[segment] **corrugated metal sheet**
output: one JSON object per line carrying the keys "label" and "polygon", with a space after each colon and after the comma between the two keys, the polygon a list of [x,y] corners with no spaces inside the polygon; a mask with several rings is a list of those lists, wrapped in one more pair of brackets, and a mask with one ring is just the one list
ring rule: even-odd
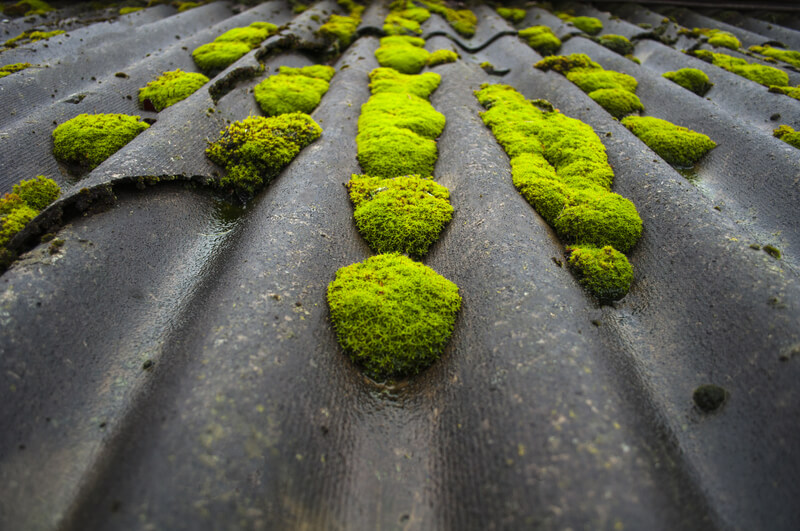
{"label": "corrugated metal sheet", "polygon": [[[677,34],[680,26],[729,30],[746,46],[778,41],[800,49],[797,17],[617,4],[564,4],[559,7],[604,21],[603,33],[632,37],[640,66],[580,34],[565,41],[559,54],[586,53],[604,67],[634,75],[647,113],[709,135],[718,144],[687,177],[673,169],[565,77],[532,68],[540,58],[488,5],[471,5],[480,20],[473,38],[459,37],[437,14],[422,25],[427,49],[456,48],[461,60],[433,68],[443,79],[430,101],[446,118],[435,175],[450,191],[456,214],[424,262],[458,285],[464,303],[443,359],[399,389],[369,382],[340,349],[329,320],[325,291],[337,269],[372,255],[353,224],[353,211],[343,183],[358,172],[355,137],[387,5],[370,4],[353,45],[330,60],[338,71],[313,117],[325,131],[271,185],[246,205],[233,205],[203,184],[221,173],[202,153],[227,122],[261,114],[250,89],[282,65],[303,66],[328,58],[315,29],[341,7],[327,0],[296,16],[286,2],[272,1],[248,8],[218,1],[180,13],[162,5],[120,17],[70,8],[31,22],[4,22],[10,36],[44,21],[65,26],[67,34],[0,53],[0,64],[29,61],[37,66],[0,80],[0,192],[39,173],[56,179],[66,192],[16,242],[27,250],[0,279],[0,529],[796,529],[800,523],[800,391],[800,229],[800,151],[771,136],[778,123],[800,128],[800,102],[680,52],[697,43]],[[595,128],[617,175],[613,190],[634,202],[644,222],[644,235],[630,256],[636,275],[630,294],[616,304],[600,306],[563,266],[564,247],[551,229],[513,187],[508,158],[481,120],[473,91],[488,81],[511,84],[528,98],[541,98]],[[185,100],[158,113],[138,109],[136,90],[167,69],[195,70],[190,51],[233,27],[263,19],[283,29]],[[155,119],[153,126],[79,180],[54,160],[50,136],[55,124],[85,112],[120,112]],[[703,99],[660,77],[663,72],[687,66],[700,68],[716,83]],[[703,414],[693,405],[692,390],[707,382],[725,387],[730,399],[717,413]],[[562,37],[576,30],[540,7],[531,7],[517,29],[544,23]],[[53,255],[39,237],[51,229],[66,243]],[[781,248],[781,260],[751,246],[768,244]],[[508,74],[491,76],[478,65],[486,60]],[[777,65],[798,85],[800,73],[785,63]],[[651,30],[663,24],[664,40]]]}

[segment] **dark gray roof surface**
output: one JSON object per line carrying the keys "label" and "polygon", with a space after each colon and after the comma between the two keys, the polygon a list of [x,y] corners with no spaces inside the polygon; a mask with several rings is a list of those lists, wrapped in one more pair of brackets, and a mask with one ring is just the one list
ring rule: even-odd
{"label": "dark gray roof surface", "polygon": [[[800,49],[800,26],[739,13],[620,4],[563,4],[564,8],[603,20],[604,31],[633,37],[641,66],[579,34],[565,41],[559,54],[586,53],[604,67],[634,75],[646,113],[709,135],[718,145],[686,177],[671,167],[564,76],[532,68],[541,56],[512,33],[515,29],[486,5],[472,5],[479,21],[475,37],[464,40],[436,14],[422,25],[427,49],[456,48],[461,60],[432,68],[443,78],[430,103],[447,118],[434,175],[449,190],[456,214],[423,262],[457,284],[464,303],[443,359],[402,387],[381,387],[367,380],[342,351],[332,328],[324,294],[337,269],[372,255],[354,225],[352,205],[342,184],[361,171],[355,156],[357,124],[387,7],[376,2],[366,9],[356,42],[330,61],[338,70],[313,117],[325,131],[267,189],[241,207],[203,184],[222,172],[202,152],[228,122],[261,113],[250,90],[282,65],[301,66],[321,61],[325,45],[313,31],[341,6],[327,0],[298,15],[281,0],[248,7],[218,1],[181,13],[165,5],[106,20],[73,7],[39,19],[68,27],[67,34],[0,53],[0,65],[28,60],[37,66],[0,80],[0,193],[39,173],[58,180],[65,194],[14,241],[27,251],[0,278],[0,529],[797,529],[800,524],[800,215],[800,151],[771,136],[780,123],[800,128],[800,102],[680,52],[697,43],[675,33],[679,25],[731,30],[746,46],[778,41]],[[512,185],[508,158],[484,124],[473,92],[486,82],[511,84],[529,99],[541,98],[595,128],[616,174],[613,190],[634,202],[645,224],[642,238],[630,255],[636,278],[627,297],[601,307],[563,266],[563,243]],[[223,32],[262,19],[283,29],[185,100],[158,113],[139,109],[136,90],[165,70],[197,71],[189,53]],[[80,180],[55,162],[50,136],[54,126],[80,113],[122,112],[156,120],[151,127]],[[716,85],[701,98],[661,77],[663,72],[689,66],[705,71]],[[706,382],[723,386],[730,395],[722,410],[703,415],[692,402],[693,390]],[[561,37],[577,32],[546,10],[532,6],[516,29],[546,23]],[[54,255],[38,237],[53,229],[65,243]],[[36,24],[14,20],[0,24],[12,35]],[[639,23],[658,25],[670,15],[662,41]],[[493,77],[478,66],[484,60],[509,73]],[[800,72],[785,64],[764,62],[785,70],[796,86]],[[750,246],[778,246],[782,259]]]}

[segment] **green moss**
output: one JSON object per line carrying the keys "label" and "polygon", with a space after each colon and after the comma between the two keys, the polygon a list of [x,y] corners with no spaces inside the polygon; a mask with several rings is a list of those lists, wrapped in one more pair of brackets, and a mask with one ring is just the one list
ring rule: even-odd
{"label": "green moss", "polygon": [[73,164],[89,170],[93,169],[128,143],[140,133],[150,126],[146,123],[139,121],[140,116],[130,116],[122,114],[81,114],[55,128],[52,134],[54,142],[54,154],[57,159],[68,164]]}
{"label": "green moss", "polygon": [[42,15],[55,9],[46,2],[42,0],[23,0],[14,4],[3,7],[3,13],[9,16],[27,16]]}
{"label": "green moss", "polygon": [[139,11],[143,10],[145,8],[141,7],[124,7],[119,10],[119,15],[125,15]]}
{"label": "green moss", "polygon": [[251,196],[268,183],[305,147],[321,136],[322,130],[310,116],[302,113],[293,113],[272,117],[251,117],[241,121],[234,122],[222,131],[220,139],[209,146],[205,153],[212,161],[226,169],[227,175],[219,182],[222,186],[234,188],[238,193]]}
{"label": "green moss", "polygon": [[800,100],[800,86],[796,87],[784,86],[769,86],[769,92],[783,94],[795,99]]}
{"label": "green moss", "polygon": [[572,70],[581,69],[602,69],[602,67],[588,56],[584,54],[573,54],[566,56],[548,56],[536,63],[534,66],[539,69],[544,71],[553,70],[565,75]]}
{"label": "green moss", "polygon": [[716,146],[715,142],[705,135],[674,124],[668,121],[652,117],[631,117],[624,118],[621,123],[625,126],[667,162],[675,166],[689,168],[698,162],[705,154]]}
{"label": "green moss", "polygon": [[385,19],[383,28],[385,33],[390,36],[401,35],[421,34],[422,30],[420,25],[417,21],[403,17],[400,13],[389,13]]}
{"label": "green moss", "polygon": [[[480,103],[489,110],[480,114],[484,123],[491,128],[497,140],[511,158],[512,178],[519,191],[554,229],[564,242],[582,247],[604,248],[609,245],[622,252],[630,250],[640,238],[642,227],[641,219],[630,201],[610,191],[613,179],[613,171],[608,162],[603,144],[591,128],[582,122],[565,116],[544,102],[530,102],[511,87],[504,85],[484,85],[476,94]],[[593,268],[586,266],[588,279],[583,283],[590,289],[608,284],[601,278],[591,280]],[[610,297],[605,291],[597,291],[596,295],[602,299]]]}
{"label": "green moss", "polygon": [[41,211],[58,198],[61,192],[60,188],[56,182],[43,176],[37,176],[36,178],[21,182],[13,186],[12,193],[18,197],[31,208],[38,211]]}
{"label": "green moss", "polygon": [[332,14],[328,20],[318,30],[320,34],[326,37],[332,42],[337,42],[340,48],[344,48],[350,44],[360,22],[360,17],[348,16],[343,16]]}
{"label": "green moss", "polygon": [[629,39],[621,35],[611,34],[607,34],[598,38],[598,42],[605,47],[621,55],[627,55],[632,54],[634,50],[634,46]]}
{"label": "green moss", "polygon": [[442,0],[419,0],[424,5],[432,12],[442,15],[456,32],[465,37],[469,38],[474,35],[477,22],[477,18],[473,12],[467,9],[457,10],[452,9],[445,6]]}
{"label": "green moss", "polygon": [[635,63],[639,65],[643,64],[642,63],[640,59],[632,54],[626,54],[625,57],[626,58]]}
{"label": "green moss", "polygon": [[397,252],[420,258],[424,256],[452,217],[453,209],[448,200],[449,192],[445,187],[436,183],[429,177],[407,176],[390,179],[353,175],[348,185],[355,208],[354,216],[359,231],[374,252],[378,253]]}
{"label": "green moss", "polygon": [[725,47],[734,50],[738,50],[741,46],[741,42],[731,33],[723,31],[716,31],[711,34],[707,42],[714,47]]}
{"label": "green moss", "polygon": [[796,148],[800,149],[800,132],[796,131],[791,127],[787,125],[781,125],[773,131],[773,136],[779,139]]}
{"label": "green moss", "polygon": [[10,48],[30,43],[49,39],[55,36],[66,33],[64,30],[56,30],[48,32],[45,32],[33,30],[28,30],[13,38],[4,42],[5,46]]}
{"label": "green moss", "polygon": [[773,85],[783,87],[788,86],[789,82],[788,75],[784,72],[776,68],[764,65],[748,63],[745,59],[732,57],[722,53],[717,53],[706,50],[697,50],[692,53],[697,57],[740,76],[764,85],[768,87]]}
{"label": "green moss", "polygon": [[525,39],[530,46],[542,55],[549,55],[555,53],[560,49],[562,42],[553,32],[548,26],[539,25],[520,30],[518,33],[519,37]]}
{"label": "green moss", "polygon": [[335,72],[331,66],[313,65],[308,67],[300,68],[281,67],[279,74],[271,76],[257,85],[254,90],[255,99],[265,114],[271,116],[287,113],[296,112],[311,113],[317,106],[329,88],[329,81]]}
{"label": "green moss", "polygon": [[328,302],[334,327],[340,344],[356,363],[362,367],[371,378],[381,380],[418,374],[439,358],[452,333],[461,300],[457,286],[428,267],[401,255],[383,254],[339,269],[334,280],[328,286]]}
{"label": "green moss", "polygon": [[603,23],[598,19],[593,17],[579,16],[577,17],[569,17],[568,22],[572,23],[575,27],[590,35],[597,35],[603,28]]}
{"label": "green moss", "polygon": [[568,248],[569,256],[568,263],[579,278],[579,282],[598,297],[602,301],[611,301],[618,300],[626,295],[633,280],[633,269],[626,256],[609,245],[601,248],[585,246],[574,246]]}
{"label": "green moss", "polygon": [[382,38],[380,42],[381,46],[376,50],[375,55],[378,61],[381,66],[389,67],[406,74],[416,74],[425,66],[428,60],[430,53],[422,47],[426,43],[423,39],[415,37],[401,36],[391,36]]}
{"label": "green moss", "polygon": [[496,11],[502,17],[513,24],[516,24],[524,20],[527,12],[523,9],[516,8],[498,7]]}
{"label": "green moss", "polygon": [[637,95],[621,89],[600,89],[588,94],[590,98],[594,100],[615,118],[620,119],[635,112],[643,111],[644,107]]}
{"label": "green moss", "polygon": [[178,12],[180,13],[200,6],[201,4],[197,2],[178,2],[177,4]]}
{"label": "green moss", "polygon": [[391,93],[409,93],[418,97],[426,99],[433,93],[440,84],[441,78],[438,73],[428,72],[418,75],[411,75],[403,74],[391,68],[376,68],[369,73],[370,82],[369,86],[372,94]]}
{"label": "green moss", "polygon": [[771,256],[776,259],[780,259],[781,258],[781,254],[780,250],[776,247],[771,245],[765,245],[763,248],[764,251]]}
{"label": "green moss", "polygon": [[243,42],[212,42],[200,46],[192,52],[192,58],[200,69],[209,73],[221,70],[230,65],[250,51],[251,47],[247,44]]}
{"label": "green moss", "polygon": [[0,217],[0,249],[4,246],[33,219],[37,216],[38,212],[34,209],[26,205],[24,205],[12,210],[10,213]]}
{"label": "green moss", "polygon": [[440,64],[451,63],[456,61],[459,59],[459,55],[455,51],[444,49],[440,49],[432,52],[428,59],[428,66],[435,66]]}
{"label": "green moss", "polygon": [[566,75],[567,79],[574,83],[586,93],[590,93],[602,89],[620,89],[634,94],[638,86],[637,80],[632,76],[619,72],[600,69],[576,69],[569,71]]}
{"label": "green moss", "polygon": [[138,98],[140,103],[146,107],[150,106],[158,112],[188,97],[209,81],[208,77],[198,73],[184,72],[179,69],[166,72],[139,90]]}
{"label": "green moss", "polygon": [[0,78],[2,78],[12,74],[13,73],[21,71],[28,68],[32,66],[30,63],[17,63],[8,65],[0,67]]}
{"label": "green moss", "polygon": [[264,40],[271,35],[277,32],[277,26],[273,24],[264,22],[257,22],[245,27],[238,27],[227,31],[216,38],[213,42],[221,43],[232,42],[242,42],[247,44],[251,49],[256,47]]}
{"label": "green moss", "polygon": [[18,195],[13,193],[8,193],[0,198],[0,216],[4,216],[8,214],[14,210],[18,208],[26,205],[25,201]]}
{"label": "green moss", "polygon": [[704,96],[713,85],[710,81],[708,76],[702,70],[691,68],[683,68],[676,71],[665,72],[662,76],[691,91],[700,96]]}
{"label": "green moss", "polygon": [[753,52],[785,62],[794,66],[800,69],[800,52],[792,50],[788,50],[777,48],[767,45],[763,46],[752,46],[748,49]]}

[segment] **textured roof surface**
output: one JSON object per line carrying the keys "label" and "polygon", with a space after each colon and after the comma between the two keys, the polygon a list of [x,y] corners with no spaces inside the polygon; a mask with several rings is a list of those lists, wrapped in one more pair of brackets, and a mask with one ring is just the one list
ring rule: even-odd
{"label": "textured roof surface", "polygon": [[[345,183],[359,170],[354,139],[388,5],[368,6],[353,44],[334,55],[315,30],[341,6],[326,0],[297,15],[286,1],[245,7],[216,1],[182,12],[163,4],[127,15],[73,6],[40,17],[11,19],[0,25],[5,40],[33,27],[64,28],[62,35],[0,52],[0,66],[27,61],[35,66],[0,79],[0,194],[36,174],[52,177],[64,194],[11,242],[24,252],[0,279],[0,529],[798,529],[800,521],[800,151],[771,134],[779,124],[800,128],[800,102],[681,51],[717,47],[678,32],[679,28],[717,28],[738,36],[743,48],[725,53],[785,70],[792,86],[800,85],[800,69],[745,54],[749,46],[773,42],[800,51],[800,15],[617,4],[562,3],[555,7],[602,20],[603,32],[632,38],[639,64],[608,49],[542,7],[528,7],[524,21],[512,26],[486,4],[470,4],[479,21],[474,37],[465,40],[436,13],[422,25],[427,50],[455,49],[460,60],[431,68],[443,78],[430,102],[448,121],[439,140],[435,180],[447,187],[456,213],[423,262],[457,284],[464,301],[444,356],[425,372],[397,387],[370,382],[341,350],[330,322],[325,290],[338,269],[373,254],[356,229]],[[480,117],[474,91],[484,83],[508,83],[530,99],[546,99],[565,114],[589,124],[602,139],[615,174],[613,191],[633,201],[644,223],[643,236],[629,256],[636,276],[627,297],[600,306],[564,265],[565,245],[513,186],[508,158]],[[261,114],[251,89],[281,65],[306,66],[324,60],[338,70],[313,117],[325,131],[263,191],[243,206],[205,185],[223,172],[203,154],[227,122]],[[541,56],[513,32],[543,23],[564,41],[559,54],[586,53],[602,67],[635,76],[645,113],[708,135],[718,144],[691,171],[676,171],[563,75],[533,68]],[[158,113],[140,109],[136,91],[165,70],[197,71],[190,52],[228,30],[257,21],[271,21],[282,29],[186,99]],[[73,176],[53,158],[52,129],[82,112],[139,114],[153,125],[88,174]],[[705,71],[715,86],[702,98],[660,76],[685,66]],[[727,390],[727,402],[715,413],[702,413],[693,402],[693,390],[709,382]],[[38,241],[48,231],[65,242],[59,250]],[[479,65],[487,60],[503,75],[490,75]],[[779,259],[761,249],[767,244],[781,250]]]}

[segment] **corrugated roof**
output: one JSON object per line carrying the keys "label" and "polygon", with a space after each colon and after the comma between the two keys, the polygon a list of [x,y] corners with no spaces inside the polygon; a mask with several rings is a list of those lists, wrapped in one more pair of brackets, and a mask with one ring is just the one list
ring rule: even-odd
{"label": "corrugated roof", "polygon": [[[784,70],[794,86],[800,82],[797,68],[750,54],[746,47],[770,43],[800,50],[800,27],[795,16],[629,4],[558,4],[554,8],[602,20],[603,32],[630,37],[640,64],[613,52],[543,7],[528,6],[524,20],[513,26],[485,4],[470,5],[479,21],[473,38],[461,37],[437,14],[422,24],[426,50],[458,50],[459,61],[430,68],[442,77],[430,103],[447,118],[434,175],[448,189],[455,214],[423,262],[458,285],[463,302],[452,337],[440,361],[397,387],[369,381],[341,349],[330,321],[325,290],[338,269],[373,255],[356,228],[345,184],[359,168],[355,136],[388,6],[376,2],[367,8],[353,44],[338,52],[315,32],[331,13],[346,14],[334,1],[319,2],[298,15],[287,2],[273,1],[251,7],[217,1],[181,12],[164,4],[126,15],[70,7],[33,20],[13,19],[0,25],[6,39],[27,29],[65,27],[66,34],[0,52],[0,66],[25,61],[35,65],[0,80],[0,192],[40,173],[59,182],[64,194],[9,244],[23,253],[0,279],[0,529],[794,529],[798,526],[800,312],[798,202],[800,194],[800,151],[772,135],[778,125],[800,126],[800,102],[681,51],[687,49],[722,50],[677,31],[699,27],[729,31],[743,46],[725,53]],[[508,157],[478,114],[483,110],[473,93],[484,83],[506,83],[530,99],[546,99],[564,114],[589,124],[602,140],[615,175],[613,191],[633,201],[643,221],[643,236],[628,256],[636,277],[625,299],[601,306],[566,267],[564,243],[513,186]],[[269,186],[244,205],[209,185],[224,172],[203,154],[227,123],[261,113],[251,89],[281,66],[303,66],[328,61],[338,71],[312,117],[324,130]],[[634,76],[646,114],[709,135],[718,145],[690,171],[675,170],[563,75],[533,68],[542,57],[513,32],[544,23],[564,41],[558,54],[584,53],[605,68]],[[139,108],[137,90],[165,70],[198,71],[190,52],[228,30],[258,21],[274,22],[282,29],[186,99],[158,113]],[[52,130],[75,115],[100,112],[140,115],[154,124],[85,176],[73,175],[53,157]],[[660,75],[685,66],[705,71],[715,86],[701,98]],[[693,390],[710,382],[728,391],[725,405],[705,414],[693,402]],[[38,242],[45,232],[56,232],[61,248]],[[489,61],[503,75],[490,75],[479,65]],[[768,244],[782,251],[779,260],[762,249]]]}

